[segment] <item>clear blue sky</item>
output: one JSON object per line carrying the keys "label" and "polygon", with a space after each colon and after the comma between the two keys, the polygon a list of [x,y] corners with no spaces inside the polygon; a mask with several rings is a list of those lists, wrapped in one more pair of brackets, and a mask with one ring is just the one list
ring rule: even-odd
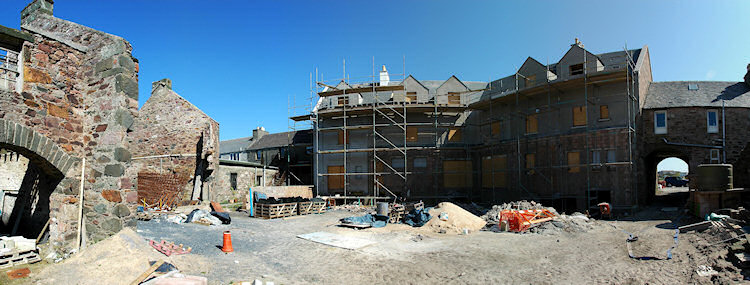
{"label": "clear blue sky", "polygon": [[[272,132],[287,131],[287,96],[305,97],[309,95],[309,76],[317,67],[325,78],[342,78],[342,60],[346,58],[348,74],[352,77],[369,76],[372,72],[372,57],[378,66],[385,64],[392,73],[401,73],[404,56],[407,72],[419,79],[446,79],[455,74],[459,79],[484,81],[512,74],[529,55],[543,63],[559,61],[576,36],[594,53],[621,50],[626,43],[630,49],[650,45],[654,80],[715,80],[740,81],[750,60],[750,1],[522,1],[515,3],[500,1],[281,1],[114,0],[100,1],[76,0],[58,0],[55,4],[55,16],[123,37],[134,45],[134,54],[140,61],[140,105],[148,99],[151,82],[167,77],[173,79],[174,89],[220,123],[221,140],[249,136],[253,127],[262,126]],[[31,0],[3,0],[0,16],[0,25],[19,28],[20,11]]]}

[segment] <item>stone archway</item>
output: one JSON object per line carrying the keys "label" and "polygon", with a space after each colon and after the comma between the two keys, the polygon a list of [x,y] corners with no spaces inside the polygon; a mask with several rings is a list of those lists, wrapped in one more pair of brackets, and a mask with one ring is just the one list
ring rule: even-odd
{"label": "stone archway", "polygon": [[[66,178],[66,174],[79,160],[75,157],[69,155],[52,140],[28,127],[0,118],[0,148],[11,153],[11,159],[7,160],[7,152],[0,161],[7,170],[15,170],[7,175],[16,176],[19,183],[15,189],[0,189],[0,202],[0,233],[14,235],[22,235],[28,238],[35,238],[42,230],[47,221],[51,216],[51,207],[50,203],[52,194],[59,186],[61,181]],[[18,163],[19,157],[23,158],[23,164]],[[15,162],[12,158],[15,153]]]}
{"label": "stone archway", "polygon": [[694,173],[694,169],[690,169],[690,151],[679,147],[673,147],[662,147],[654,150],[644,157],[645,166],[643,174],[646,184],[645,184],[648,202],[650,203],[657,202],[680,203],[685,201],[665,201],[657,200],[655,188],[657,183],[657,179],[656,175],[657,171],[657,165],[663,160],[670,157],[675,157],[683,161],[688,164],[690,173]]}

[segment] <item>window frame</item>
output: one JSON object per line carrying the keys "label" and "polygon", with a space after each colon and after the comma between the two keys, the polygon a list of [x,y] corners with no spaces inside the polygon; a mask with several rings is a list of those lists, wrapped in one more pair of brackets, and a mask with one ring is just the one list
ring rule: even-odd
{"label": "window frame", "polygon": [[719,150],[720,149],[711,149],[710,152],[710,156],[709,158],[711,163],[717,163],[715,164],[721,163],[721,154]]}
{"label": "window frame", "polygon": [[[569,72],[570,76],[582,75],[584,72],[585,68],[583,63],[579,63],[577,64],[573,64],[569,65]],[[580,69],[578,68],[579,66],[580,68]]]}
{"label": "window frame", "polygon": [[[668,114],[666,110],[660,110],[658,111],[654,111],[654,134],[667,134],[668,132]],[[658,117],[662,113],[664,117],[664,126],[659,128],[658,123]]]}
{"label": "window frame", "polygon": [[[707,134],[708,133],[718,133],[719,131],[719,123],[718,110],[714,109],[710,109],[706,111]],[[712,112],[715,116],[714,121],[715,125],[711,126],[710,121],[710,115]]]}

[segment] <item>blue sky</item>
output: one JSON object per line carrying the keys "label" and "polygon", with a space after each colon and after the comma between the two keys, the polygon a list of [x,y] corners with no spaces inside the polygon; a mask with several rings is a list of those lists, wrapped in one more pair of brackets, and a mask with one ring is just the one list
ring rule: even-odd
{"label": "blue sky", "polygon": [[[134,54],[140,61],[140,104],[148,99],[151,82],[167,77],[173,79],[174,89],[220,123],[221,140],[249,136],[253,127],[262,126],[272,132],[287,131],[288,97],[309,98],[309,76],[317,67],[324,79],[342,78],[342,60],[346,59],[348,74],[351,78],[371,75],[373,56],[377,66],[385,64],[391,73],[401,73],[405,62],[406,72],[420,79],[447,79],[453,74],[464,80],[486,81],[512,74],[529,55],[544,63],[559,60],[577,36],[591,52],[600,53],[621,50],[627,42],[628,48],[638,48],[647,44],[650,48],[654,80],[715,80],[740,81],[750,60],[748,29],[750,25],[750,1],[520,1],[513,3],[502,1],[289,1],[110,0],[106,1],[66,0],[55,3],[55,16],[123,37],[134,45]],[[29,0],[4,0],[0,13],[0,25],[19,28],[20,12]]]}

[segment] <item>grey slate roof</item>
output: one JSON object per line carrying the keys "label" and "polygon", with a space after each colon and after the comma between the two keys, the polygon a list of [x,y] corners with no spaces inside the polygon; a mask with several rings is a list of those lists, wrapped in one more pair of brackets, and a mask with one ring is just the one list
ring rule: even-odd
{"label": "grey slate roof", "polygon": [[220,154],[239,152],[249,150],[258,150],[262,149],[283,147],[292,144],[312,144],[312,130],[301,130],[299,131],[267,134],[261,137],[259,140],[253,141],[251,137],[247,137],[222,141],[220,143]]}
{"label": "grey slate roof", "polygon": [[[647,93],[644,105],[645,109],[669,108],[674,107],[721,107],[724,98],[726,107],[750,107],[750,86],[742,82],[710,81],[675,81],[671,82],[652,82]],[[688,84],[698,84],[698,90],[688,90]]]}
{"label": "grey slate roof", "polygon": [[220,140],[219,149],[220,154],[240,152],[241,151],[248,149],[251,143],[251,137],[245,137],[236,139],[221,141]]}

